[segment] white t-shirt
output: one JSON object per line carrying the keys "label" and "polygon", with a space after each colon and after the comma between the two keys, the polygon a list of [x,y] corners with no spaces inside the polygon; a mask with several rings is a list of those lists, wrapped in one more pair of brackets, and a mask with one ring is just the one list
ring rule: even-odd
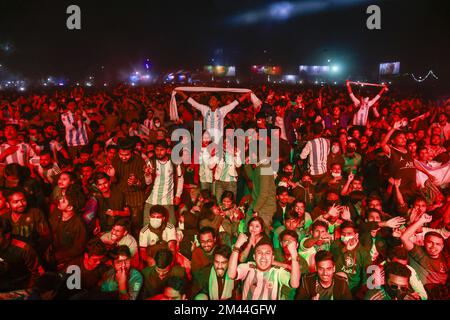
{"label": "white t-shirt", "polygon": [[143,228],[140,233],[139,238],[139,246],[142,247],[146,247],[151,246],[155,244],[160,240],[162,240],[168,242],[174,240],[176,240],[176,231],[175,227],[171,224],[167,223],[166,227],[162,233],[162,239],[159,239],[158,235],[152,232],[149,227],[148,225]]}

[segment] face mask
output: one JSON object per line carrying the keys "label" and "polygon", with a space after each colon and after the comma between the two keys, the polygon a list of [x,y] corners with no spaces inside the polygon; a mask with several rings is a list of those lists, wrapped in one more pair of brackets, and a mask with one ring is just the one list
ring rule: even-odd
{"label": "face mask", "polygon": [[339,146],[332,146],[331,151],[333,154],[337,154],[338,153],[340,149]]}
{"label": "face mask", "polygon": [[150,218],[150,223],[151,227],[155,229],[159,228],[162,224],[162,219],[158,218]]}
{"label": "face mask", "polygon": [[155,127],[159,128],[161,124],[159,123],[155,123]]}
{"label": "face mask", "polygon": [[341,236],[341,238],[340,238],[342,242],[347,243],[352,239],[355,237],[353,236]]}
{"label": "face mask", "polygon": [[180,230],[184,230],[184,222],[180,222],[179,224],[179,228]]}
{"label": "face mask", "polygon": [[341,175],[341,173],[337,173],[333,172],[330,174],[335,178],[342,176]]}

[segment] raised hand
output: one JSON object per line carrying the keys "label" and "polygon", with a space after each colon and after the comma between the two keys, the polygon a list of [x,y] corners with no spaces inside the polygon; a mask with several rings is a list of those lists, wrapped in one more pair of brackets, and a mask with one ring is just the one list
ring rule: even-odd
{"label": "raised hand", "polygon": [[359,242],[358,238],[355,237],[351,239],[347,242],[346,247],[347,251],[351,251],[355,249],[357,246]]}
{"label": "raised hand", "polygon": [[386,226],[392,229],[396,229],[400,228],[404,223],[405,225],[406,219],[402,217],[395,217],[393,218],[392,218],[385,222]]}
{"label": "raised hand", "polygon": [[342,207],[341,208],[341,218],[344,220],[351,221],[351,214],[348,206],[344,206]]}
{"label": "raised hand", "polygon": [[240,233],[236,241],[235,246],[236,247],[240,248],[242,245],[248,241],[248,236],[246,234],[242,233]]}

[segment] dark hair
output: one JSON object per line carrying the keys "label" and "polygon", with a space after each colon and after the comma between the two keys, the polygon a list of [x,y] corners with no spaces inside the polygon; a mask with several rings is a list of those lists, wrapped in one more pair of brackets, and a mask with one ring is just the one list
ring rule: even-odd
{"label": "dark hair", "polygon": [[227,259],[229,259],[231,255],[231,248],[227,245],[220,245],[216,247],[214,251],[214,255],[218,255],[222,256]]}
{"label": "dark hair", "polygon": [[149,215],[150,215],[154,213],[158,213],[162,214],[165,218],[166,219],[168,218],[169,214],[168,210],[163,206],[161,205],[154,205],[150,208]]}
{"label": "dark hair", "polygon": [[52,157],[52,153],[50,149],[46,148],[45,147],[42,151],[41,149],[39,156],[41,157],[43,155],[50,155],[50,157]]}
{"label": "dark hair", "polygon": [[327,231],[328,229],[328,224],[324,221],[320,220],[316,220],[313,224],[312,222],[311,229],[311,231],[315,230],[317,227],[321,226],[325,228]]}
{"label": "dark hair", "polygon": [[212,208],[216,205],[216,203],[215,199],[214,199],[209,202],[205,203],[204,204],[201,209],[199,216],[199,221],[200,221],[204,219],[213,220],[215,216],[215,215]]}
{"label": "dark hair", "polygon": [[323,126],[322,123],[314,123],[312,127],[313,134],[315,135],[319,135],[321,134],[323,130]]}
{"label": "dark hair", "polygon": [[393,248],[388,252],[388,256],[391,261],[395,258],[408,261],[408,251],[402,246],[397,246]]}
{"label": "dark hair", "polygon": [[104,172],[98,172],[96,173],[95,173],[93,181],[96,183],[99,181],[97,180],[106,179],[109,181],[111,180],[109,175],[108,175]]}
{"label": "dark hair", "polygon": [[185,280],[179,277],[173,276],[167,279],[166,286],[165,285],[166,289],[168,287],[174,289],[174,290],[179,292],[181,295],[186,294],[186,285]]}
{"label": "dark hair", "polygon": [[331,252],[325,250],[321,250],[317,252],[314,259],[315,259],[315,263],[316,265],[320,262],[328,260],[333,262],[334,265],[335,263],[334,258]]}
{"label": "dark hair", "polygon": [[72,206],[74,212],[79,213],[84,207],[86,203],[86,198],[81,188],[77,185],[73,184],[74,185],[69,185],[69,186],[66,191],[65,196],[70,206]]}
{"label": "dark hair", "polygon": [[254,248],[256,253],[256,249],[260,246],[265,245],[269,245],[272,249],[273,252],[273,245],[271,241],[267,237],[263,237],[262,239],[257,242]]}
{"label": "dark hair", "polygon": [[85,253],[87,253],[89,257],[90,256],[94,255],[101,256],[106,256],[107,252],[108,252],[105,244],[98,238],[94,238],[89,241],[88,242],[85,249]]}
{"label": "dark hair", "polygon": [[127,150],[131,151],[134,150],[135,144],[133,140],[128,138],[122,138],[121,140],[120,138],[117,147],[118,150]]}
{"label": "dark hair", "polygon": [[106,147],[106,151],[110,151],[108,150],[113,149],[117,150],[118,149],[116,145],[111,144]]}
{"label": "dark hair", "polygon": [[199,230],[199,236],[204,234],[211,233],[214,238],[216,237],[216,233],[214,228],[207,226],[204,227]]}
{"label": "dark hair", "polygon": [[170,250],[166,249],[161,249],[157,251],[154,258],[155,259],[155,263],[158,268],[164,269],[168,267],[173,261],[173,254]]}
{"label": "dark hair", "polygon": [[355,232],[359,232],[358,231],[355,225],[352,221],[344,221],[340,226],[340,230],[342,230],[346,228],[352,228]]}
{"label": "dark hair", "polygon": [[285,216],[284,217],[284,221],[286,221],[292,219],[297,219],[299,218],[299,214],[296,212],[294,208],[286,212]]}
{"label": "dark hair", "polygon": [[131,258],[131,254],[130,249],[128,246],[124,245],[119,245],[121,246],[118,246],[114,256],[114,259],[116,259],[121,255],[123,255],[129,258]]}
{"label": "dark hair", "polygon": [[212,198],[212,194],[210,190],[206,189],[202,189],[201,191],[200,189],[200,196],[206,200],[206,198],[209,202]]}
{"label": "dark hair", "polygon": [[21,187],[14,187],[16,188],[11,188],[6,190],[5,198],[7,198],[9,202],[9,198],[13,195],[17,193],[21,193],[22,194],[26,197],[27,197],[27,194],[25,190]]}
{"label": "dark hair", "polygon": [[260,224],[262,228],[261,233],[264,233],[265,227],[266,227],[264,221],[261,217],[258,216],[254,217],[253,217],[248,221],[247,226],[248,228],[253,221],[258,221]]}
{"label": "dark hair", "polygon": [[80,164],[80,168],[87,167],[89,167],[95,170],[96,166],[92,160],[88,160],[85,162]]}
{"label": "dark hair", "polygon": [[295,238],[299,243],[298,238],[299,238],[298,234],[295,231],[286,229],[279,234],[279,240],[281,244],[283,237],[287,235],[292,237]]}
{"label": "dark hair", "polygon": [[278,196],[285,192],[288,192],[288,188],[283,186],[278,186],[276,189],[276,195]]}
{"label": "dark hair", "polygon": [[235,201],[234,194],[232,191],[224,191],[221,197],[221,202],[226,198],[228,198],[232,200],[233,202]]}
{"label": "dark hair", "polygon": [[91,155],[92,153],[92,148],[88,145],[83,146],[80,150],[80,154],[83,153]]}
{"label": "dark hair", "polygon": [[122,217],[117,217],[114,222],[114,226],[119,226],[124,227],[126,231],[128,231],[130,226],[130,222],[128,218]]}
{"label": "dark hair", "polygon": [[424,239],[428,238],[426,237],[434,236],[440,238],[444,243],[445,245],[445,240],[443,236],[439,233],[435,231],[429,231],[425,234]]}
{"label": "dark hair", "polygon": [[386,264],[385,269],[385,279],[388,279],[390,274],[393,274],[398,276],[405,277],[409,279],[411,276],[411,271],[404,265],[398,262],[390,262]]}
{"label": "dark hair", "polygon": [[17,163],[9,163],[11,164],[7,164],[4,169],[4,175],[9,176],[17,176],[21,182],[23,180],[24,172],[24,167],[20,165]]}
{"label": "dark hair", "polygon": [[155,150],[158,147],[165,148],[166,150],[169,146],[166,140],[164,139],[160,140],[158,140],[155,144]]}

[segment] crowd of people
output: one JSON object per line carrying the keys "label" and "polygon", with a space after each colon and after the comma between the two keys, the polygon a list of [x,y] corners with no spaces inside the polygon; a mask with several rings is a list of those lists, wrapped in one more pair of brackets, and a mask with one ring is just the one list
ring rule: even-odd
{"label": "crowd of people", "polygon": [[[120,85],[108,90],[74,88],[44,92],[0,93],[0,299],[17,299],[226,300],[404,300],[449,299],[450,173],[449,155],[450,147],[450,101],[426,100],[418,96],[404,96],[393,89],[355,86],[348,82],[345,86],[294,87],[261,85],[249,87],[263,103],[255,107],[248,93],[205,93],[177,91],[179,121],[171,121],[169,108],[172,86],[136,87]],[[248,155],[216,131],[229,129],[254,129],[255,136],[245,139],[246,148],[253,139],[278,147],[276,160],[270,152],[251,163]],[[200,152],[183,153],[184,163],[173,162],[172,152],[177,142],[170,137],[176,129],[186,129],[193,134],[196,120],[204,125]],[[262,138],[258,135],[264,128],[277,135]]]}

